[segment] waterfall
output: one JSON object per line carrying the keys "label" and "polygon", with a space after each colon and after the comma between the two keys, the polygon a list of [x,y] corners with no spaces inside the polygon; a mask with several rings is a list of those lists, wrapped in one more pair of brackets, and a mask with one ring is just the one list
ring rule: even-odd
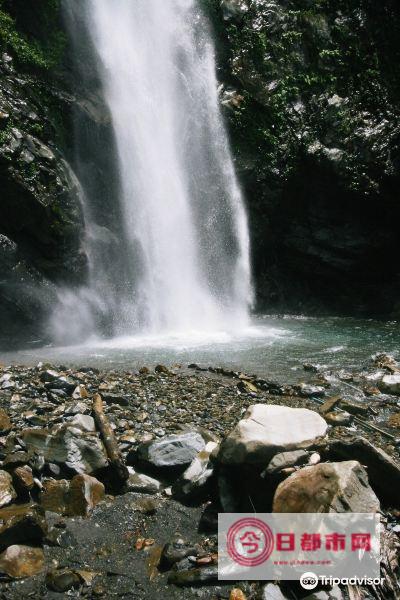
{"label": "waterfall", "polygon": [[[75,321],[77,330],[86,330],[79,320],[90,322],[98,334],[107,320],[107,331],[113,335],[130,334],[137,332],[161,333],[237,329],[247,324],[252,295],[247,218],[241,193],[236,177],[220,109],[213,43],[207,22],[195,0],[64,0],[70,15],[69,22],[83,26],[95,59],[104,101],[110,114],[114,138],[114,149],[119,182],[117,195],[108,199],[109,203],[118,205],[119,223],[114,233],[97,224],[95,211],[83,206],[88,230],[89,280],[86,288],[60,293],[60,305],[53,317],[59,339],[63,336],[63,328],[71,329],[70,320]],[[107,255],[99,242],[105,229],[120,243],[118,258]],[[86,191],[83,195],[83,205],[93,203]]]}

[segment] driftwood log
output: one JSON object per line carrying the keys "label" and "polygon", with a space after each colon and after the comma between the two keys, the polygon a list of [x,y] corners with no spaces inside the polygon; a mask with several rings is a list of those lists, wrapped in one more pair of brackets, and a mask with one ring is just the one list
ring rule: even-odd
{"label": "driftwood log", "polygon": [[129,473],[122,456],[113,430],[107,417],[104,412],[102,398],[100,394],[96,394],[93,399],[93,413],[96,425],[100,433],[108,456],[110,468],[114,482],[118,485],[123,485],[129,477]]}

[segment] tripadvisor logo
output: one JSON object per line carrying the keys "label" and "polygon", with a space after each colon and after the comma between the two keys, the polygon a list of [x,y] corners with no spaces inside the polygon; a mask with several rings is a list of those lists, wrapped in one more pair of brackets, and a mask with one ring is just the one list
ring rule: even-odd
{"label": "tripadvisor logo", "polygon": [[300,583],[303,588],[307,590],[312,590],[317,587],[318,583],[318,577],[315,573],[309,572],[307,572],[302,574],[300,578]]}

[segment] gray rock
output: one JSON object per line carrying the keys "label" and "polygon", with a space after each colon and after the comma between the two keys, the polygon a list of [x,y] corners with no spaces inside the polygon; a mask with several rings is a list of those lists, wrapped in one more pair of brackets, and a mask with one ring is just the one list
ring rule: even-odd
{"label": "gray rock", "polygon": [[154,468],[168,469],[183,468],[189,465],[199,452],[205,449],[205,443],[203,438],[196,432],[189,432],[187,433],[170,435],[160,439],[140,445],[137,455],[140,462]]}
{"label": "gray rock", "polygon": [[28,450],[33,450],[38,454],[43,456],[46,462],[54,463],[67,467],[76,473],[80,474],[87,473],[89,474],[98,469],[105,467],[108,463],[103,445],[97,436],[73,427],[66,426],[52,432],[47,430],[35,429],[27,429],[22,432],[21,437]]}
{"label": "gray rock", "polygon": [[287,600],[287,599],[282,592],[279,586],[275,584],[272,583],[268,583],[263,589],[263,597],[262,595],[263,600]]}
{"label": "gray rock", "polygon": [[266,474],[270,475],[278,472],[285,468],[305,464],[309,461],[309,453],[303,450],[298,450],[296,451],[280,453],[274,456],[268,465],[266,469],[262,475]]}
{"label": "gray rock", "polygon": [[205,449],[198,453],[191,463],[173,487],[173,494],[181,498],[187,499],[197,495],[203,490],[213,474],[213,467],[210,460],[211,455],[219,445],[214,442],[207,442]]}
{"label": "gray rock", "polygon": [[400,395],[400,374],[394,374],[390,375],[385,375],[382,379],[379,385],[380,389],[385,392],[391,394],[396,395]]}
{"label": "gray rock", "polygon": [[153,494],[160,492],[162,487],[160,482],[157,480],[144,474],[136,473],[132,467],[128,467],[129,477],[126,483],[126,491],[131,492]]}
{"label": "gray rock", "polygon": [[218,458],[222,463],[234,465],[246,463],[265,465],[275,454],[285,451],[309,448],[326,435],[327,423],[318,413],[307,409],[291,408],[285,406],[258,404],[250,407],[244,417],[222,443]]}
{"label": "gray rock", "polygon": [[327,591],[321,590],[305,597],[303,600],[342,600],[343,596],[342,592],[339,587],[340,586],[334,585],[331,590]]}

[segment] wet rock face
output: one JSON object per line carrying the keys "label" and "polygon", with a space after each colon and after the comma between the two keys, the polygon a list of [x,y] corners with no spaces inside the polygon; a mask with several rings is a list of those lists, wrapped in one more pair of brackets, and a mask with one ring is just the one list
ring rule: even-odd
{"label": "wet rock face", "polygon": [[[316,307],[330,311],[389,313],[398,310],[399,270],[397,258],[400,248],[395,224],[400,216],[396,193],[400,179],[399,160],[399,89],[393,72],[400,53],[400,10],[397,2],[367,3],[362,0],[344,3],[335,0],[328,5],[308,2],[300,6],[296,0],[259,0],[255,2],[227,0],[211,3],[219,13],[214,18],[224,64],[226,81],[235,83],[234,94],[242,98],[239,108],[230,104],[226,114],[230,123],[234,154],[248,200],[256,281],[260,305],[294,310],[310,310]],[[389,268],[383,274],[380,264]],[[345,66],[342,61],[344,55],[348,56]]]}
{"label": "wet rock face", "polygon": [[86,260],[82,251],[83,225],[78,183],[56,141],[62,138],[62,118],[57,122],[58,131],[54,126],[52,118],[57,119],[57,100],[54,89],[36,77],[24,74],[15,68],[12,57],[4,55],[0,62],[0,187],[2,191],[2,201],[0,207],[0,262],[2,273],[0,292],[1,331],[4,338],[15,335],[25,326],[27,336],[41,333],[41,325],[55,299],[54,281],[81,281],[86,271]]}
{"label": "wet rock face", "polygon": [[281,513],[292,512],[317,512],[377,512],[380,508],[379,500],[369,485],[366,470],[356,461],[348,461],[339,463],[322,463],[315,466],[305,467],[289,477],[279,485],[276,491],[273,503],[273,511]]}
{"label": "wet rock face", "polygon": [[324,419],[315,412],[307,409],[296,409],[283,406],[269,405],[258,405],[250,406],[245,416],[223,442],[218,456],[219,460],[226,465],[252,464],[257,465],[267,465],[269,460],[275,455],[283,451],[308,448],[326,435],[327,425]]}

